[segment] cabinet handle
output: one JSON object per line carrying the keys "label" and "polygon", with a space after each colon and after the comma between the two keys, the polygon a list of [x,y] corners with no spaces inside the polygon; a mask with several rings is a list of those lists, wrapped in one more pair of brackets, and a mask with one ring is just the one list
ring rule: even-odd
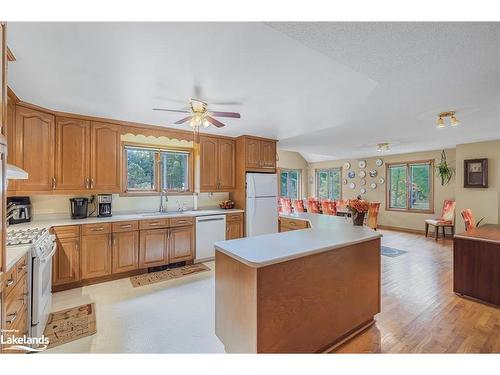
{"label": "cabinet handle", "polygon": [[109,234],[108,237],[108,244],[111,249],[112,246],[112,234]]}
{"label": "cabinet handle", "polygon": [[6,319],[6,323],[11,324],[15,321],[17,317],[17,313],[15,313],[7,315],[8,318]]}
{"label": "cabinet handle", "polygon": [[99,231],[104,230],[104,227],[99,227],[95,228],[91,228],[92,231]]}
{"label": "cabinet handle", "polygon": [[94,189],[94,180],[92,177],[90,180],[90,188],[93,189]]}
{"label": "cabinet handle", "polygon": [[133,226],[130,224],[126,224],[128,225],[120,225],[122,229],[123,228],[130,228]]}
{"label": "cabinet handle", "polygon": [[75,240],[75,250],[78,251],[79,249],[79,242],[76,238]]}
{"label": "cabinet handle", "polygon": [[52,177],[52,190],[55,190],[56,188],[56,178],[54,177]]}
{"label": "cabinet handle", "polygon": [[113,236],[113,247],[116,247],[116,237]]}
{"label": "cabinet handle", "polygon": [[6,286],[7,287],[8,287],[12,285],[13,283],[14,285],[15,280],[13,279],[9,279],[8,281],[7,279]]}
{"label": "cabinet handle", "polygon": [[159,224],[159,222],[150,222],[149,225],[154,226]]}
{"label": "cabinet handle", "polygon": [[25,265],[21,265],[23,266],[18,267],[18,271],[24,271],[25,270],[27,266]]}
{"label": "cabinet handle", "polygon": [[88,189],[89,189],[89,179],[87,178],[84,179],[85,188]]}

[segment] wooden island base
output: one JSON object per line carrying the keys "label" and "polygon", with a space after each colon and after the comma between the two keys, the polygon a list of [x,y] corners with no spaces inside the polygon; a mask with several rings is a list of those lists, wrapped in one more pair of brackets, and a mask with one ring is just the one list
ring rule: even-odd
{"label": "wooden island base", "polygon": [[328,351],[359,333],[373,323],[375,314],[380,313],[380,278],[381,274],[380,255],[380,238],[367,241],[257,268],[248,265],[219,251],[216,251],[215,266],[216,294],[216,333],[229,353],[315,353]]}

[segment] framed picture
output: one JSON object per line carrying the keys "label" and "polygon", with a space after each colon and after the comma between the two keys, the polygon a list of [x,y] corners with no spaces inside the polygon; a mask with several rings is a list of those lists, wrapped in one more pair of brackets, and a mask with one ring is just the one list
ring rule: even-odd
{"label": "framed picture", "polygon": [[468,160],[464,160],[464,188],[488,188],[488,159],[470,159]]}

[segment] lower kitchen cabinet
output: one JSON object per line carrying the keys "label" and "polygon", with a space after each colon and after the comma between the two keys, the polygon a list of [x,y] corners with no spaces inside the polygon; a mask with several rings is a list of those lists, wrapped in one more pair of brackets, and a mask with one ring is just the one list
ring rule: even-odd
{"label": "lower kitchen cabinet", "polygon": [[238,239],[244,237],[243,218],[243,213],[232,213],[226,215],[226,240]]}
{"label": "lower kitchen cabinet", "polygon": [[139,231],[132,231],[128,232],[113,233],[113,241],[112,272],[113,274],[135,270],[139,267]]}
{"label": "lower kitchen cabinet", "polygon": [[79,250],[80,246],[80,241],[79,237],[73,238],[60,238],[56,237],[57,249],[52,261],[53,268],[52,271],[52,283],[54,286],[77,282],[80,280],[80,254]]}
{"label": "lower kitchen cabinet", "polygon": [[140,230],[140,246],[139,267],[142,268],[154,267],[164,265],[169,263],[169,256],[167,242],[168,244],[168,229],[153,229],[149,230]]}
{"label": "lower kitchen cabinet", "polygon": [[194,240],[195,235],[194,226],[187,226],[183,227],[178,227],[169,229],[169,245],[168,243],[170,263],[192,260],[194,257]]}
{"label": "lower kitchen cabinet", "polygon": [[87,279],[109,275],[111,274],[112,244],[112,235],[108,233],[109,234],[98,234],[82,236],[81,239],[81,279]]}

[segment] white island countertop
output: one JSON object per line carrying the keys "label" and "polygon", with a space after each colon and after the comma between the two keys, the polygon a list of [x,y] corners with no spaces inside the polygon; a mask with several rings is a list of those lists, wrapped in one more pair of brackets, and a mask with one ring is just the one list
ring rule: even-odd
{"label": "white island countertop", "polygon": [[216,242],[215,249],[251,267],[258,268],[298,258],[379,238],[382,238],[381,234],[366,226],[355,226],[351,223],[346,222],[344,217],[307,213],[296,213],[288,215],[281,215],[281,217],[293,219],[305,220],[309,222],[310,228],[243,238],[232,240]]}

